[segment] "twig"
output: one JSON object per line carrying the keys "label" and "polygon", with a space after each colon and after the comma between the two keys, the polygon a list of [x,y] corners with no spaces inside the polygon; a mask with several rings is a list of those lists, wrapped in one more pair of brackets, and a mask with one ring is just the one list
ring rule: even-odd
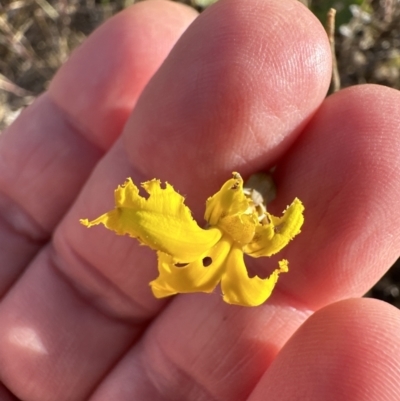
{"label": "twig", "polygon": [[0,75],[0,90],[3,90],[14,94],[17,96],[24,97],[29,96],[33,96],[33,93],[20,87],[1,74]]}
{"label": "twig", "polygon": [[326,30],[328,37],[330,45],[332,58],[332,75],[330,88],[329,93],[333,93],[339,90],[341,86],[337,63],[336,55],[335,50],[335,37],[334,39],[335,31],[335,20],[336,10],[331,7],[327,14]]}

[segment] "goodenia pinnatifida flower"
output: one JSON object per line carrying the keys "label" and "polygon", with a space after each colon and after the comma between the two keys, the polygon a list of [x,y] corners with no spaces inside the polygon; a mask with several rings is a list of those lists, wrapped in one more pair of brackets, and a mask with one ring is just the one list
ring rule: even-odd
{"label": "goodenia pinnatifida flower", "polygon": [[180,293],[205,292],[210,294],[220,282],[224,302],[245,306],[256,306],[262,304],[270,295],[277,282],[279,274],[288,271],[288,261],[283,259],[268,278],[249,277],[244,261],[244,253],[255,258],[274,255],[283,248],[298,234],[304,221],[303,215],[304,207],[297,197],[279,218],[268,213],[262,203],[256,201],[251,191],[243,188],[243,181],[239,173],[233,173],[233,177],[223,184],[220,190],[207,200],[205,214],[206,228],[201,228],[193,218],[190,210],[184,203],[184,197],[175,191],[171,185],[167,183],[162,188],[160,180],[154,179],[141,184],[150,197],[146,198],[139,195],[139,190],[130,178],[115,190],[115,209],[91,221],[84,219],[80,222],[87,227],[101,224],[121,235],[127,234],[137,239],[157,252],[159,277],[149,283],[155,297],[161,298]]}

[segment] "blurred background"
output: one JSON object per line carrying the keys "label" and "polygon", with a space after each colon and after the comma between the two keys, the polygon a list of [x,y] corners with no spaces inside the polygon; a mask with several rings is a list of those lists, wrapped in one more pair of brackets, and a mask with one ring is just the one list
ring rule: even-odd
{"label": "blurred background", "polygon": [[[141,0],[0,0],[0,132],[10,125],[23,109],[33,101],[37,95],[44,91],[55,72],[65,62],[72,50],[76,47],[98,26],[117,12]],[[366,83],[375,83],[400,89],[400,0],[299,0],[308,7],[326,27],[327,12],[332,7],[336,9],[335,51],[341,87]],[[400,308],[400,260],[389,271],[366,295],[384,300]],[[202,11],[218,0],[176,0]]]}

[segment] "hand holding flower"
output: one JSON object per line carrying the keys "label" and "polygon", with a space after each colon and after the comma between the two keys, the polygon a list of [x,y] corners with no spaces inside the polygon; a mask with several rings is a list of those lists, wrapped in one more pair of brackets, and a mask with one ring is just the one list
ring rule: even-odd
{"label": "hand holding flower", "polygon": [[[102,25],[72,56],[50,84],[48,92],[39,97],[0,138],[0,401],[148,401],[185,400],[252,401],[391,400],[400,393],[400,313],[383,302],[361,298],[399,255],[400,138],[398,134],[400,96],[398,91],[372,85],[352,87],[325,98],[331,75],[330,49],[322,25],[300,2],[292,0],[221,0],[200,15],[176,2],[142,1]],[[217,291],[211,294],[190,293],[156,300],[148,285],[160,296],[189,289],[210,291],[219,281],[228,302],[259,304],[269,295],[270,282],[247,278],[247,270],[253,271],[300,230],[303,209],[297,200],[281,214],[296,196],[306,205],[306,217],[301,233],[277,255],[290,261],[290,272],[281,276],[269,300],[256,308],[227,305]],[[233,170],[247,176],[274,166],[278,195],[265,212],[252,210],[238,175],[225,182]],[[186,200],[168,185],[147,181],[148,198],[141,197],[130,182],[117,192],[117,210],[103,220],[121,232],[131,234],[158,252],[159,276],[154,252],[131,238],[120,237],[102,227],[87,229],[78,223],[79,217],[100,215],[112,206],[112,191],[129,176],[137,184],[153,177],[173,184]],[[214,193],[206,205],[207,227],[198,226],[204,211],[204,200]],[[247,252],[246,269],[240,261]]]}

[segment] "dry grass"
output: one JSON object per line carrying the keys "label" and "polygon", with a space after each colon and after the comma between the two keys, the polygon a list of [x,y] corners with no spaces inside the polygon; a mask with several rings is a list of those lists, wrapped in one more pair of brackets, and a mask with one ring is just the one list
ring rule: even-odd
{"label": "dry grass", "polygon": [[[0,10],[0,131],[9,125],[21,109],[30,103],[37,95],[45,90],[51,78],[73,49],[77,46],[100,24],[114,14],[138,1],[134,0],[2,0]],[[359,6],[353,6],[353,14],[346,24],[341,26],[336,35],[336,49],[342,86],[346,86],[368,82],[378,83],[400,89],[400,0],[364,0],[363,12]],[[323,0],[301,0],[309,4],[320,16],[327,8],[328,3],[334,3],[339,9],[344,8],[348,9],[348,3],[358,0],[327,1]],[[186,4],[197,5],[198,8],[216,0],[177,0]],[[342,12],[338,19],[343,22]]]}
{"label": "dry grass", "polygon": [[45,90],[50,80],[59,67],[63,64],[72,50],[77,46],[102,22],[117,12],[134,2],[127,0],[103,1],[100,5],[93,0],[56,0],[52,1],[40,0],[3,0],[0,9],[0,104],[0,129],[5,128],[15,117],[19,110],[31,102],[37,95]]}
{"label": "dry grass", "polygon": [[[36,96],[45,90],[53,75],[75,47],[79,45],[95,28],[112,15],[140,0],[1,0],[0,9],[0,131],[7,127],[18,115],[21,110],[33,101]],[[400,89],[400,0],[301,0],[322,18],[329,5],[335,5],[339,12],[339,28],[336,33],[336,51],[342,87],[368,82],[381,84]],[[399,286],[400,280],[400,264],[392,269],[370,293],[374,296],[400,306]],[[176,0],[196,7],[199,11],[208,3],[216,0]],[[352,13],[348,13],[350,3],[362,3],[362,7],[352,6]]]}

